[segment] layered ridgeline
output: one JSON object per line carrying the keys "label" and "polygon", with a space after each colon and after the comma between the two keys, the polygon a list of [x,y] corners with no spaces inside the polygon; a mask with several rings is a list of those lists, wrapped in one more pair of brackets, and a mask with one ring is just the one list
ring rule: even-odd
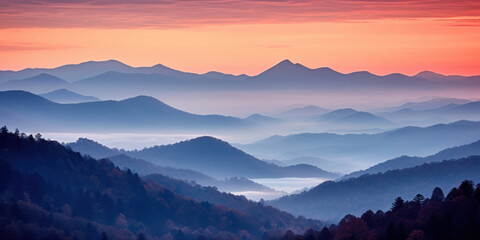
{"label": "layered ridgeline", "polygon": [[220,191],[229,192],[252,191],[273,192],[275,190],[254,182],[242,177],[233,177],[222,179],[218,179],[197,171],[189,169],[184,169],[165,166],[160,166],[148,161],[126,155],[127,151],[120,149],[111,149],[97,142],[84,138],[80,138],[76,142],[70,143],[65,146],[75,151],[100,159],[107,158],[113,163],[121,169],[129,169],[133,172],[137,173],[141,176],[144,176],[154,174],[160,174],[167,177],[184,181],[189,183],[193,182],[202,186],[212,186],[217,187]]}
{"label": "layered ridgeline", "polygon": [[449,148],[441,151],[433,155],[425,157],[417,157],[403,156],[389,160],[373,166],[364,170],[353,172],[349,174],[342,176],[342,179],[346,179],[360,176],[366,174],[373,174],[381,172],[385,172],[391,170],[413,167],[419,165],[426,163],[432,162],[436,162],[451,159],[457,159],[475,155],[480,156],[480,140],[472,143],[456,147]]}
{"label": "layered ridgeline", "polygon": [[269,202],[268,203],[283,210],[296,214],[308,217],[318,218],[335,222],[339,220],[347,214],[353,214],[357,216],[370,209],[375,209],[386,210],[390,208],[392,200],[399,196],[405,199],[411,199],[418,193],[428,196],[433,188],[438,187],[445,189],[450,189],[465,179],[480,181],[480,156],[474,156],[455,160],[447,160],[440,162],[429,163],[411,168],[407,168],[399,170],[393,170],[382,173],[366,175],[337,182],[329,181],[321,184],[308,191],[293,195],[286,196]]}
{"label": "layered ridgeline", "polygon": [[59,89],[46,93],[38,95],[42,97],[43,97],[53,102],[60,103],[79,103],[86,102],[101,101],[101,100],[95,97],[91,96],[86,96],[70,91],[66,89],[62,88],[63,89]]}
{"label": "layered ridgeline", "polygon": [[221,140],[211,137],[200,137],[197,138],[169,145],[156,146],[140,150],[128,151],[108,148],[95,142],[85,139],[80,139],[76,142],[67,144],[73,150],[99,158],[105,158],[120,154],[124,154],[133,158],[145,160],[159,166],[195,170],[220,179],[234,177],[261,178],[298,177],[313,177],[329,179],[333,179],[340,176],[335,173],[331,173],[310,165],[302,164],[283,167],[260,160],[240,150]]}
{"label": "layered ridgeline", "polygon": [[430,75],[424,74],[413,76],[408,76],[400,74],[392,74],[383,76],[375,75],[365,71],[343,74],[326,67],[311,69],[297,63],[295,64],[288,60],[284,60],[256,76],[241,75],[237,76],[215,72],[211,72],[204,74],[199,74],[183,72],[169,68],[160,64],[150,67],[132,67],[114,60],[96,62],[89,62],[67,65],[52,69],[27,69],[19,71],[0,71],[0,80],[0,89],[12,89],[10,84],[5,84],[10,80],[31,78],[43,74],[47,74],[64,79],[69,83],[69,88],[86,90],[91,93],[107,94],[99,90],[106,87],[117,92],[127,92],[131,95],[146,90],[166,91],[179,90],[204,90],[221,89],[225,90],[254,89],[272,90],[313,89],[327,90],[384,89],[423,89],[480,87],[477,76],[469,77],[457,76],[454,80],[445,75],[446,81],[438,81]]}
{"label": "layered ridgeline", "polygon": [[448,124],[439,124],[428,127],[405,127],[394,130],[376,134],[345,134],[319,133],[306,133],[283,136],[274,136],[251,144],[243,145],[235,145],[240,149],[255,155],[268,159],[276,159],[285,160],[307,156],[321,159],[334,160],[344,163],[346,168],[349,165],[354,166],[346,169],[335,169],[336,171],[343,170],[343,171],[357,168],[366,168],[379,163],[385,160],[404,155],[423,156],[428,156],[449,147],[467,144],[480,139],[480,122],[466,121],[459,121]]}
{"label": "layered ridgeline", "polygon": [[172,130],[179,129],[183,130],[216,129],[232,129],[254,127],[254,123],[242,119],[218,115],[196,115],[176,109],[154,98],[146,96],[140,96],[119,101],[101,101],[72,104],[59,104],[25,91],[5,91],[0,93],[0,113],[2,113],[2,123],[25,129],[33,129],[37,131],[87,131],[121,131],[125,132],[142,130],[147,131],[165,129]]}
{"label": "layered ridgeline", "polygon": [[10,80],[0,85],[0,89],[7,90],[19,90],[32,91],[40,93],[54,90],[66,87],[68,84],[68,82],[60,78],[46,73],[43,73],[38,75],[23,79]]}
{"label": "layered ridgeline", "polygon": [[[430,121],[438,121],[443,122],[456,119],[471,120],[476,120],[480,119],[480,101],[475,101],[469,102],[462,99],[445,99],[433,99],[432,102],[428,101],[423,103],[407,103],[401,109],[383,112],[379,112],[378,115],[390,119],[395,119],[396,122],[409,124],[414,123]],[[448,102],[450,103],[443,105],[443,104]],[[430,109],[426,107],[431,106]]]}
{"label": "layered ridgeline", "polygon": [[164,176],[168,176],[169,178],[178,179],[188,183],[194,183],[203,186],[212,186],[223,192],[239,192],[248,191],[271,192],[275,192],[275,190],[273,189],[257,183],[243,177],[231,177],[223,179],[218,179],[194,170],[170,167],[161,167],[143,159],[133,158],[124,154],[108,157],[109,160],[121,169],[129,169],[133,172],[137,173],[141,176],[156,174],[156,175],[160,174]]}
{"label": "layered ridgeline", "polygon": [[228,196],[209,189],[213,196],[218,196],[216,200],[235,207],[237,209],[181,196],[168,188],[174,189],[174,180],[157,180],[166,186],[149,181],[142,181],[137,174],[119,169],[107,160],[97,160],[82,156],[53,141],[48,141],[41,138],[7,132],[5,127],[0,132],[0,211],[1,219],[10,219],[0,224],[0,236],[4,239],[96,239],[107,237],[113,239],[152,238],[159,237],[185,239],[197,239],[198,237],[231,239],[244,237],[258,239],[266,232],[292,228],[302,231],[308,226],[318,226],[319,222],[294,217],[287,213],[249,201],[241,197]]}
{"label": "layered ridgeline", "polygon": [[310,106],[294,108],[274,115],[275,117],[291,121],[295,121],[323,123],[333,127],[345,127],[352,125],[351,127],[389,128],[400,126],[406,126],[410,125],[417,126],[424,126],[461,120],[476,120],[480,119],[480,102],[454,98],[435,98],[426,101],[408,102],[399,106],[388,107],[363,111],[359,111],[349,108],[330,110],[311,105]]}

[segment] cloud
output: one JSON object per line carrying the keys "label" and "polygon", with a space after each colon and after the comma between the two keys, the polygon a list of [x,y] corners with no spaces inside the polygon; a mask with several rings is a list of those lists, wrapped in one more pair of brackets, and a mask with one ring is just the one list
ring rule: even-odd
{"label": "cloud", "polygon": [[389,18],[437,18],[476,17],[480,16],[480,1],[476,0],[455,1],[445,0],[329,0],[322,1],[306,0],[297,1],[289,0],[194,0],[190,1],[176,0],[83,0],[62,1],[58,0],[0,0],[0,28],[27,28],[36,27],[59,28],[71,27],[118,28],[177,28],[211,24],[291,23],[329,21],[358,21]]}
{"label": "cloud", "polygon": [[32,43],[22,42],[24,43],[20,43],[15,43],[5,44],[0,43],[0,50],[1,52],[12,51],[29,51],[46,50],[67,49],[71,48],[75,48],[77,47],[69,46],[62,46],[54,45],[56,46],[42,44]]}

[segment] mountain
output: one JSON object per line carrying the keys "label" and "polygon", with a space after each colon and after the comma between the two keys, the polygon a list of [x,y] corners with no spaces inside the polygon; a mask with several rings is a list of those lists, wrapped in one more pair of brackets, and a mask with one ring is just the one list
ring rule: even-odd
{"label": "mountain", "polygon": [[373,174],[387,171],[392,170],[412,167],[426,163],[443,161],[444,160],[457,159],[466,157],[476,155],[480,156],[480,140],[475,142],[468,144],[456,147],[448,148],[437,153],[426,157],[415,157],[403,156],[389,160],[373,166],[367,169],[353,172],[342,177],[341,179],[346,179],[360,176],[366,174]]}
{"label": "mountain", "polygon": [[[300,218],[295,218],[289,214],[270,207],[266,207],[259,203],[249,201],[242,197],[229,196],[219,193],[212,188],[208,189],[212,199],[217,196],[216,202],[231,202],[237,209],[230,208],[224,205],[201,201],[176,193],[166,187],[151,181],[144,181],[130,171],[122,171],[107,160],[97,160],[86,157],[67,149],[57,142],[10,133],[3,127],[0,133],[0,204],[1,208],[0,217],[1,221],[10,220],[0,227],[0,235],[2,239],[99,239],[103,238],[122,239],[135,239],[139,236],[150,239],[168,238],[174,235],[189,239],[206,238],[217,239],[222,238],[233,239],[245,234],[259,238],[270,229],[283,230],[287,228],[296,228],[305,230],[308,226],[320,226],[321,222]],[[238,210],[241,206],[246,212]]]}
{"label": "mountain", "polygon": [[[89,61],[76,64],[69,64],[54,68],[30,68],[18,71],[0,71],[0,83],[10,80],[15,79],[29,78],[42,73],[53,75],[66,80],[69,82],[73,82],[103,74],[109,72],[129,73],[158,74],[178,78],[200,78],[202,75],[191,73],[182,72],[165,66],[160,63],[150,67],[133,67],[116,60],[107,60],[105,61]],[[235,78],[236,76],[220,73],[216,74],[208,73],[203,75],[207,77]]]}
{"label": "mountain", "polygon": [[269,164],[233,147],[226,142],[210,137],[200,137],[191,140],[185,141],[170,145],[157,146],[127,153],[128,155],[147,160],[162,166],[168,166],[178,168],[194,169],[217,178],[222,178],[236,176],[251,178],[304,177],[318,177],[330,179],[334,178],[338,175],[327,172],[312,166],[308,166],[311,171],[307,172],[302,169],[280,167],[273,164]]}
{"label": "mountain", "polygon": [[455,186],[460,182],[466,179],[472,180],[476,182],[480,181],[480,156],[475,156],[456,160],[452,160],[425,164],[416,167],[389,171],[382,173],[370,175],[366,175],[337,182],[329,181],[323,183],[308,191],[299,194],[287,196],[268,202],[271,205],[298,215],[326,220],[337,221],[347,214],[359,215],[364,212],[370,209],[376,209],[385,210],[389,209],[394,199],[400,196],[405,199],[411,199],[418,193],[427,196],[433,188],[438,187],[445,189],[449,189]]}
{"label": "mountain", "polygon": [[303,156],[299,157],[286,160],[268,160],[268,161],[278,165],[281,166],[288,166],[300,164],[306,164],[318,167],[319,168],[331,171],[333,171],[329,169],[339,169],[340,166],[345,165],[344,163],[339,163],[331,160],[327,160],[319,158],[306,156]]}
{"label": "mountain", "polygon": [[363,125],[376,126],[376,127],[381,126],[392,125],[393,123],[388,120],[370,113],[366,112],[360,112],[350,108],[340,109],[332,111],[317,117],[317,121],[332,123]]}
{"label": "mountain", "polygon": [[62,88],[66,88],[72,91],[105,99],[111,99],[126,98],[138,95],[147,95],[169,100],[170,102],[179,101],[194,93],[210,101],[216,101],[218,96],[210,93],[217,92],[233,91],[235,96],[242,98],[249,98],[251,91],[259,91],[263,92],[253,97],[264,105],[268,103],[272,96],[279,97],[284,97],[284,91],[294,94],[302,94],[302,99],[313,98],[317,101],[345,101],[344,94],[372,98],[379,91],[393,92],[408,95],[426,90],[431,94],[443,94],[447,91],[480,89],[479,76],[467,77],[463,80],[442,82],[431,80],[416,76],[408,76],[396,73],[383,76],[376,75],[363,71],[343,74],[327,67],[311,69],[300,64],[285,60],[255,76],[239,75],[238,76],[216,72],[209,72],[202,74],[184,72],[170,68],[160,64],[149,67],[132,67],[115,60],[93,61],[77,64],[71,64],[51,69],[27,69],[19,71],[0,71],[0,84],[9,80],[29,78],[41,74],[49,74],[66,80],[68,84],[47,89],[33,85],[17,86],[15,90],[25,90],[37,93],[42,93]]}
{"label": "mountain", "polygon": [[357,170],[369,167],[380,162],[385,159],[391,159],[398,156],[405,155],[428,156],[449,147],[467,144],[480,139],[480,122],[464,121],[459,121],[448,124],[439,124],[423,128],[419,127],[405,127],[394,130],[376,134],[343,134],[345,135],[326,133],[306,133],[283,136],[275,136],[246,145],[235,145],[239,148],[254,155],[260,155],[267,159],[289,159],[304,156],[308,156],[332,160],[338,163],[344,163],[355,165],[357,169],[333,169],[339,171]]}
{"label": "mountain", "polygon": [[233,147],[228,143],[212,137],[201,137],[169,145],[157,146],[140,150],[128,151],[123,150],[111,149],[93,141],[85,139],[80,139],[76,142],[67,144],[73,150],[99,158],[104,158],[120,154],[124,154],[133,158],[146,160],[158,166],[195,170],[213,177],[219,179],[234,177],[261,178],[296,177],[316,177],[329,179],[333,179],[340,176],[335,173],[331,173],[310,165],[295,166],[289,167],[282,167],[262,161],[252,156]]}
{"label": "mountain", "polygon": [[5,90],[23,90],[37,92],[44,92],[66,87],[68,83],[64,80],[55,76],[44,73],[28,78],[17,80],[11,80],[4,83],[0,85],[0,89]]}
{"label": "mountain", "polygon": [[449,103],[445,105],[440,104],[441,107],[423,110],[415,110],[408,108],[404,108],[398,111],[390,112],[379,113],[380,115],[389,119],[395,119],[398,121],[405,121],[420,120],[436,118],[441,118],[447,121],[468,120],[478,120],[480,117],[480,101],[462,103],[465,102],[460,100],[455,101],[449,100],[442,103]]}
{"label": "mountain", "polygon": [[219,180],[194,170],[173,168],[171,167],[161,167],[144,160],[130,157],[124,154],[107,157],[110,161],[121,169],[129,169],[133,172],[137,173],[142,176],[154,174],[155,175],[159,175],[188,182],[194,182],[202,186],[210,186],[218,188],[219,191],[226,192],[257,191],[268,192],[274,192],[274,190],[263,185],[254,182],[245,178],[232,177],[224,180]]}
{"label": "mountain", "polygon": [[280,113],[276,115],[276,117],[284,119],[308,119],[314,116],[324,114],[330,111],[330,110],[316,106],[312,105],[307,106],[298,108],[294,108]]}
{"label": "mountain", "polygon": [[273,80],[277,83],[281,83],[290,81],[294,78],[300,79],[306,81],[318,80],[317,78],[320,74],[324,77],[337,77],[343,75],[329,68],[310,69],[298,63],[292,63],[290,60],[286,59],[277,64],[256,76],[257,79],[261,79],[263,81],[269,81]]}
{"label": "mountain", "polygon": [[405,199],[398,197],[392,202],[392,207],[387,211],[373,209],[365,211],[363,214],[355,216],[351,214],[346,215],[337,225],[333,224],[320,230],[309,229],[302,234],[291,231],[286,231],[280,239],[311,240],[340,239],[358,239],[381,240],[404,239],[412,240],[427,239],[443,240],[450,239],[477,239],[480,234],[480,211],[474,211],[480,209],[480,184],[465,179],[459,185],[444,193],[442,189],[437,187],[433,189],[431,195],[424,196],[419,194],[412,199]]}
{"label": "mountain", "polygon": [[77,64],[71,64],[65,65],[55,68],[50,69],[44,68],[30,68],[18,71],[6,71],[0,72],[0,80],[7,80],[32,77],[39,74],[46,74],[53,75],[71,82],[90,77],[104,73],[110,71],[129,72],[135,69],[125,64],[115,60],[108,60],[106,61],[90,61]]}
{"label": "mountain", "polygon": [[[123,155],[127,151],[117,149],[115,148],[112,149],[95,141],[85,138],[78,138],[77,141],[68,143],[65,146],[68,148],[80,153],[85,154],[97,159],[107,158],[118,155]],[[148,174],[150,173],[145,173]]]}
{"label": "mountain", "polygon": [[272,89],[303,89],[307,89],[311,88],[315,89],[332,90],[340,89],[344,90],[359,89],[375,89],[396,88],[407,89],[415,86],[418,88],[431,88],[435,85],[425,79],[416,77],[410,77],[400,74],[392,74],[384,76],[375,75],[365,71],[343,74],[326,67],[311,69],[304,66],[298,63],[292,63],[290,60],[286,59],[256,76],[252,77],[256,84],[263,87],[268,86]]}
{"label": "mountain", "polygon": [[[66,65],[51,69],[41,68],[16,71],[0,71],[0,83],[15,79],[30,78],[40,74],[47,74],[61,78],[72,84],[67,87],[71,90],[105,98],[109,96],[107,92],[100,90],[106,86],[114,90],[123,97],[142,94],[154,95],[155,91],[165,92],[174,91],[178,92],[189,91],[232,90],[318,90],[326,91],[375,90],[383,90],[396,91],[426,89],[431,90],[459,88],[463,89],[479,88],[478,76],[464,77],[459,80],[439,81],[426,77],[426,73],[415,76],[408,76],[396,73],[383,76],[375,75],[365,71],[354,72],[346,74],[340,73],[327,67],[312,69],[306,67],[298,63],[293,63],[288,59],[282,61],[256,76],[241,75],[237,76],[215,72],[209,72],[202,74],[184,72],[170,68],[160,64],[149,67],[132,67],[115,60],[101,61],[90,61],[82,63]],[[31,86],[28,88],[15,88],[19,90],[41,91]],[[43,91],[51,91],[65,86]]]}
{"label": "mountain", "polygon": [[95,97],[91,96],[87,96],[81,95],[63,88],[54,91],[42,94],[39,94],[39,96],[43,97],[51,101],[59,103],[79,103],[86,102],[101,101],[101,100]]}
{"label": "mountain", "polygon": [[267,116],[266,116],[259,114],[254,114],[249,116],[244,120],[250,121],[255,123],[264,124],[276,124],[284,122],[284,121],[280,119]]}
{"label": "mountain", "polygon": [[455,75],[444,75],[430,71],[423,71],[413,76],[416,77],[417,77],[434,81],[444,82],[451,81],[458,81],[465,80],[466,77],[465,76]]}
{"label": "mountain", "polygon": [[137,173],[142,176],[153,174],[160,174],[164,176],[189,182],[195,182],[203,186],[216,186],[219,190],[227,192],[250,191],[274,191],[274,190],[244,178],[228,178],[224,180],[219,180],[195,170],[174,168],[172,167],[162,167],[145,160],[128,156],[128,152],[122,149],[111,149],[97,142],[83,138],[79,138],[76,142],[72,142],[65,145],[66,147],[78,152],[91,156],[98,159],[106,158],[117,166],[122,169],[129,169],[133,172]]}
{"label": "mountain", "polygon": [[417,111],[427,110],[432,109],[443,107],[452,104],[465,104],[470,102],[469,100],[456,98],[435,98],[428,100],[424,101],[412,102],[408,102],[404,104],[398,106],[380,109],[374,110],[377,112],[385,112],[398,111],[404,109],[411,109]]}
{"label": "mountain", "polygon": [[127,131],[146,130],[150,131],[161,129],[219,129],[224,128],[233,129],[238,128],[253,127],[252,123],[237,118],[218,115],[195,115],[174,108],[154,98],[146,96],[140,96],[119,101],[102,101],[72,104],[61,104],[55,103],[33,94],[22,91],[6,91],[0,93],[0,109],[7,117],[3,120],[5,124],[24,129],[34,129],[34,131],[51,130],[59,131],[66,130],[70,131],[74,130]]}
{"label": "mountain", "polygon": [[[193,184],[163,176],[158,174],[152,174],[144,177],[143,179],[155,182],[172,191],[181,195],[202,201],[208,202],[213,204],[222,205],[237,210],[255,217],[264,221],[272,221],[271,217],[280,213],[278,210],[269,206],[264,206],[260,203],[248,200],[243,196],[239,196],[228,193],[220,192],[213,187],[206,187],[195,184]],[[289,214],[285,212],[285,219],[290,218]],[[313,221],[311,222],[313,225],[317,222]]]}

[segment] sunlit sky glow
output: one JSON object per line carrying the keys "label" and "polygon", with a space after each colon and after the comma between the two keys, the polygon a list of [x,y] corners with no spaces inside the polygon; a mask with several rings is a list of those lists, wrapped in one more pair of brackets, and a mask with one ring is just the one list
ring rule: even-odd
{"label": "sunlit sky glow", "polygon": [[312,68],[328,66],[342,72],[365,70],[378,74],[397,72],[413,74],[426,69],[446,74],[480,75],[480,1],[457,1],[435,0],[431,1],[343,0],[312,1],[252,0],[248,1],[222,0],[185,1],[175,0],[158,1],[148,0],[133,1],[123,0],[77,0],[66,3],[56,0],[18,0],[8,1],[0,0],[0,69],[18,70],[29,67],[54,67],[65,64],[94,60],[116,59],[133,66],[150,66],[159,63],[179,70],[202,73],[213,70],[236,74],[244,73],[254,75],[286,58]]}

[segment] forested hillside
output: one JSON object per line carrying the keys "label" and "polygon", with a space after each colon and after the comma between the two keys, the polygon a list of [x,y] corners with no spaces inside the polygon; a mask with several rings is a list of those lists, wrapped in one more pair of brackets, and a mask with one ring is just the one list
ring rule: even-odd
{"label": "forested hillside", "polygon": [[[107,160],[98,161],[67,149],[57,142],[44,140],[39,134],[35,137],[16,132],[11,134],[4,126],[0,133],[0,233],[1,239],[98,239],[105,237],[113,239],[153,239],[163,237],[179,239],[214,238],[218,239],[247,238],[257,239],[269,231],[291,228],[299,230],[316,223],[302,218],[295,218],[288,214],[272,208],[268,211],[270,222],[262,221],[251,215],[219,205],[182,196],[154,182],[141,180],[138,175],[117,168]],[[265,208],[259,204],[257,208]]]}

